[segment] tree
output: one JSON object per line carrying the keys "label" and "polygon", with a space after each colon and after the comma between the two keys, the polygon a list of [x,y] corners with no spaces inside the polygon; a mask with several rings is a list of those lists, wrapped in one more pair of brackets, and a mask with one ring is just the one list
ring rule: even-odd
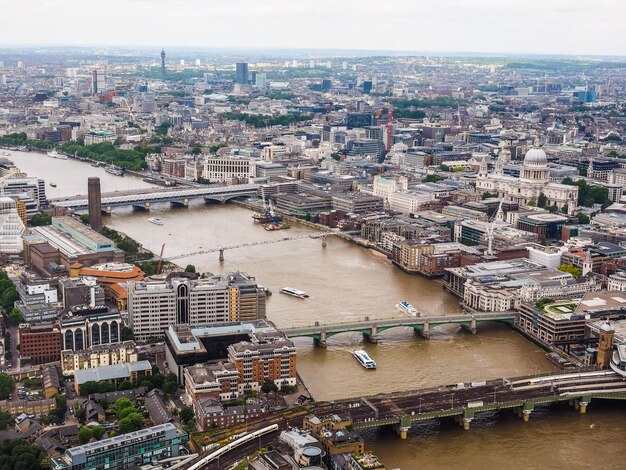
{"label": "tree", "polygon": [[581,270],[573,265],[574,264],[561,264],[558,268],[560,271],[572,274],[573,277],[576,278],[580,277],[581,273]]}
{"label": "tree", "polygon": [[562,213],[567,214],[568,214],[569,210],[569,208],[568,204],[567,204],[563,205],[563,206],[561,210]]}
{"label": "tree", "polygon": [[105,432],[105,428],[102,426],[97,426],[93,428],[92,433],[94,438],[99,441],[103,436]]}
{"label": "tree", "polygon": [[12,421],[12,417],[10,413],[6,412],[0,412],[0,430],[6,430],[8,426]]}
{"label": "tree", "polygon": [[25,323],[25,321],[21,313],[16,307],[12,308],[10,313],[8,317],[8,320],[9,324],[16,326],[20,324]]}
{"label": "tree", "polygon": [[190,273],[196,273],[196,267],[192,264],[188,264],[185,269],[185,272]]}
{"label": "tree", "polygon": [[74,407],[74,415],[77,420],[81,423],[85,423],[84,422],[86,418],[86,411],[84,407],[78,404],[77,403]]}
{"label": "tree", "polygon": [[33,226],[39,226],[50,225],[52,217],[48,214],[39,212],[41,213],[34,214],[32,217],[30,221],[30,225]]}
{"label": "tree", "polygon": [[84,224],[86,225],[89,224],[89,215],[87,214],[81,214],[80,217],[80,221]]}
{"label": "tree", "polygon": [[114,405],[115,410],[118,414],[123,410],[127,408],[134,408],[134,404],[133,401],[128,398],[124,397],[120,397],[122,398],[117,399]]}
{"label": "tree", "polygon": [[495,198],[499,196],[495,193],[485,192],[481,195],[481,199],[484,200],[490,198]]}
{"label": "tree", "polygon": [[132,390],[134,387],[132,382],[128,380],[123,380],[118,386],[118,390],[122,391],[125,390]]}
{"label": "tree", "polygon": [[122,341],[125,341],[134,340],[134,334],[132,330],[128,327],[124,326],[122,329]]}
{"label": "tree", "polygon": [[583,224],[582,225],[591,223],[590,222],[590,220],[589,216],[581,212],[579,212],[575,215],[578,219],[579,224]]}
{"label": "tree", "polygon": [[262,392],[267,393],[273,392],[277,392],[278,391],[278,387],[272,380],[266,379],[265,380],[261,388]]}
{"label": "tree", "polygon": [[548,199],[546,195],[542,192],[541,192],[538,198],[537,202],[537,206],[541,208],[546,208],[548,201]]}
{"label": "tree", "polygon": [[430,174],[426,176],[426,182],[435,183],[444,179],[443,177],[434,174]]}
{"label": "tree", "polygon": [[56,394],[55,396],[56,408],[55,412],[59,422],[63,422],[67,411],[67,399],[65,395],[60,394]]}
{"label": "tree", "polygon": [[8,399],[15,389],[15,383],[12,377],[5,373],[0,373],[0,400],[4,400]]}
{"label": "tree", "polygon": [[125,434],[139,429],[143,426],[143,416],[138,413],[131,413],[126,417],[120,420],[119,423],[120,432]]}
{"label": "tree", "polygon": [[188,407],[184,407],[182,408],[181,408],[179,413],[179,417],[182,423],[187,423],[193,420],[195,417],[194,413],[192,409]]}
{"label": "tree", "polygon": [[81,444],[85,444],[89,442],[92,438],[93,434],[92,430],[84,426],[82,426],[79,430],[78,435],[78,439]]}

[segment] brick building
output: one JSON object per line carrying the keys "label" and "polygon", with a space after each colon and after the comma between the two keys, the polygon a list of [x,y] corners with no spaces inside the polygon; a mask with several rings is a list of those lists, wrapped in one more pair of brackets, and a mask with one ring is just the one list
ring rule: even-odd
{"label": "brick building", "polygon": [[19,332],[20,355],[23,360],[29,357],[33,364],[41,364],[60,360],[61,346],[61,333],[58,327],[50,323],[40,323],[42,324],[30,325],[24,324],[20,325]]}

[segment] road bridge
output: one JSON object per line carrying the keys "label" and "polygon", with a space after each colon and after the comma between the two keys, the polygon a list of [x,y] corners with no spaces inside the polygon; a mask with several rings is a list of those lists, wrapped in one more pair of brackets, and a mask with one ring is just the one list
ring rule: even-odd
{"label": "road bridge", "polygon": [[[110,212],[115,207],[126,206],[130,205],[138,209],[149,210],[151,203],[160,202],[169,202],[176,205],[188,206],[190,200],[202,198],[206,201],[215,201],[223,203],[233,198],[246,197],[255,197],[259,184],[241,184],[243,185],[223,186],[218,187],[210,186],[199,188],[192,188],[161,190],[155,190],[148,192],[141,190],[135,192],[127,191],[105,195],[102,199],[101,203],[103,211]],[[88,199],[85,195],[67,198],[49,199],[50,204],[59,207],[75,210],[83,210],[88,208]]]}
{"label": "road bridge", "polygon": [[399,327],[410,327],[426,339],[430,337],[431,328],[446,324],[457,324],[469,330],[472,334],[476,334],[478,323],[492,321],[504,322],[512,326],[518,313],[510,312],[493,313],[456,314],[450,315],[405,317],[381,319],[372,319],[368,317],[360,321],[350,321],[341,323],[323,324],[317,322],[311,326],[285,328],[280,330],[289,338],[300,337],[310,337],[314,339],[317,346],[326,347],[327,339],[331,336],[343,333],[352,332],[362,333],[366,339],[373,343],[377,343],[379,333],[388,329]]}

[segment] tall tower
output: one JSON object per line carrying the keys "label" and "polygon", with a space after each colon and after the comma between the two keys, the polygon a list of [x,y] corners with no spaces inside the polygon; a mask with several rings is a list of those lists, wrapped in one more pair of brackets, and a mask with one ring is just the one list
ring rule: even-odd
{"label": "tall tower", "polygon": [[88,208],[89,222],[92,229],[99,232],[102,228],[101,196],[100,179],[97,177],[88,177]]}
{"label": "tall tower", "polygon": [[245,85],[249,84],[248,83],[248,63],[240,62],[241,63],[236,63],[236,84]]}
{"label": "tall tower", "polygon": [[609,367],[613,352],[614,334],[614,327],[607,321],[600,326],[600,334],[598,348],[597,363],[599,367],[604,368]]}
{"label": "tall tower", "polygon": [[163,81],[166,77],[165,58],[166,55],[164,49],[162,49],[161,54],[161,79],[163,79]]}

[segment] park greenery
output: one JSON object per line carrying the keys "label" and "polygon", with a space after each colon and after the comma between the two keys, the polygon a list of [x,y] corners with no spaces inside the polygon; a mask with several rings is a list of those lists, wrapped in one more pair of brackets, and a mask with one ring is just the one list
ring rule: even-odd
{"label": "park greenery", "polygon": [[122,397],[117,400],[114,405],[114,409],[118,420],[118,425],[121,433],[125,434],[143,428],[143,416],[135,406],[133,401],[126,397]]}
{"label": "park greenery", "polygon": [[560,182],[565,185],[576,186],[579,188],[578,203],[580,206],[591,207],[595,204],[601,204],[603,208],[607,207],[611,202],[608,196],[608,188],[602,187],[603,186],[589,185],[585,180],[573,181],[571,178],[567,177]]}
{"label": "park greenery", "polygon": [[49,467],[42,465],[46,460],[46,456],[41,448],[35,445],[31,445],[25,439],[7,439],[0,442],[0,470],[42,470]]}
{"label": "park greenery", "polygon": [[81,141],[75,142],[66,142],[60,145],[59,149],[62,153],[90,159],[125,168],[129,170],[139,171],[146,168],[145,156],[150,153],[160,153],[161,149],[157,146],[153,147],[141,145],[135,147],[131,150],[121,149],[116,148],[114,144],[110,142],[103,142],[86,146]]}
{"label": "park greenery", "polygon": [[47,150],[54,148],[54,143],[50,141],[46,140],[36,140],[28,139],[26,133],[13,133],[4,136],[0,136],[0,146],[9,147],[20,147],[24,146],[38,149]]}
{"label": "park greenery", "polygon": [[307,121],[312,119],[312,116],[304,115],[288,114],[274,117],[274,116],[257,115],[235,112],[228,112],[223,115],[226,119],[242,121],[257,128],[276,126],[278,125],[287,126],[293,123]]}

